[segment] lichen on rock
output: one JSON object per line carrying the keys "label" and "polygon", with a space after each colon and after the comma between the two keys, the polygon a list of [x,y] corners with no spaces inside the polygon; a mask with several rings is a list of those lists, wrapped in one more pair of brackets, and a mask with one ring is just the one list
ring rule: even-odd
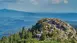
{"label": "lichen on rock", "polygon": [[[63,39],[63,40],[67,39],[68,41],[69,38],[73,38],[76,37],[76,30],[69,24],[59,19],[55,18],[44,18],[40,20],[36,23],[37,24],[33,26],[32,29],[34,30],[38,30],[40,33],[41,35],[41,32],[46,33],[47,37],[49,37],[53,39]],[[38,34],[38,33],[37,32],[37,34]]]}

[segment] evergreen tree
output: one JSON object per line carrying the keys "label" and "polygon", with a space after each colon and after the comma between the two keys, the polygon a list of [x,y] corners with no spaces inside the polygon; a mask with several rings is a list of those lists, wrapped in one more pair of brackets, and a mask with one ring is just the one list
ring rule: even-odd
{"label": "evergreen tree", "polygon": [[21,36],[23,40],[25,36],[25,27],[23,27],[22,30],[21,34],[23,34]]}

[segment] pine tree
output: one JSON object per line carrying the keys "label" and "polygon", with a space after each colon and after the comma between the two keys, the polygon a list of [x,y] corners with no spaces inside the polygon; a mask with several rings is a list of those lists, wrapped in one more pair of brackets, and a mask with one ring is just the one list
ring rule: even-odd
{"label": "pine tree", "polygon": [[21,34],[23,34],[21,36],[23,40],[25,36],[25,27],[23,27],[22,30]]}

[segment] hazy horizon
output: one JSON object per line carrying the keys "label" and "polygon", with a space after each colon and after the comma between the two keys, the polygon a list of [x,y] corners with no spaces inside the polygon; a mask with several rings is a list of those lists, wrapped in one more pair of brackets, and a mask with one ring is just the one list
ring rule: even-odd
{"label": "hazy horizon", "polygon": [[62,12],[66,13],[71,12],[77,13],[77,4],[76,6],[77,2],[76,4],[77,0],[0,0],[0,9],[8,9],[20,11],[29,12],[55,12],[53,13],[60,12],[61,13]]}
{"label": "hazy horizon", "polygon": [[[77,12],[31,12],[29,11],[29,13],[77,13]],[[0,9],[0,11],[3,10],[8,10],[15,11],[24,12],[28,12],[28,11],[17,10],[13,9],[7,9],[3,8],[5,9]]]}

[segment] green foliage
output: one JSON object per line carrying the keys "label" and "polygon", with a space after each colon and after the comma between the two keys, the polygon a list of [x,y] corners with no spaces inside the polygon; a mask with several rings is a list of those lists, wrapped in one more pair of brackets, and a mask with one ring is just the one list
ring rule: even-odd
{"label": "green foliage", "polygon": [[[43,31],[43,33],[41,34],[40,40],[38,40],[38,39],[33,37],[35,35],[39,33],[39,31],[34,31],[34,32],[32,32],[27,30],[25,30],[25,28],[23,26],[22,31],[15,34],[11,35],[9,37],[6,37],[5,36],[1,38],[0,43],[77,43],[77,41],[73,38],[74,39],[64,40],[62,41],[62,39],[59,39],[60,38],[56,39],[58,37],[58,35],[59,34],[57,30],[53,31],[52,33],[49,34],[48,35],[45,33],[45,31]],[[52,39],[48,39],[48,37]],[[49,36],[47,37],[47,36]]]}
{"label": "green foliage", "polygon": [[45,41],[40,41],[40,43],[61,43],[55,40],[43,40]]}
{"label": "green foliage", "polygon": [[40,40],[42,40],[42,41],[46,39],[46,35],[47,34],[43,33]]}

